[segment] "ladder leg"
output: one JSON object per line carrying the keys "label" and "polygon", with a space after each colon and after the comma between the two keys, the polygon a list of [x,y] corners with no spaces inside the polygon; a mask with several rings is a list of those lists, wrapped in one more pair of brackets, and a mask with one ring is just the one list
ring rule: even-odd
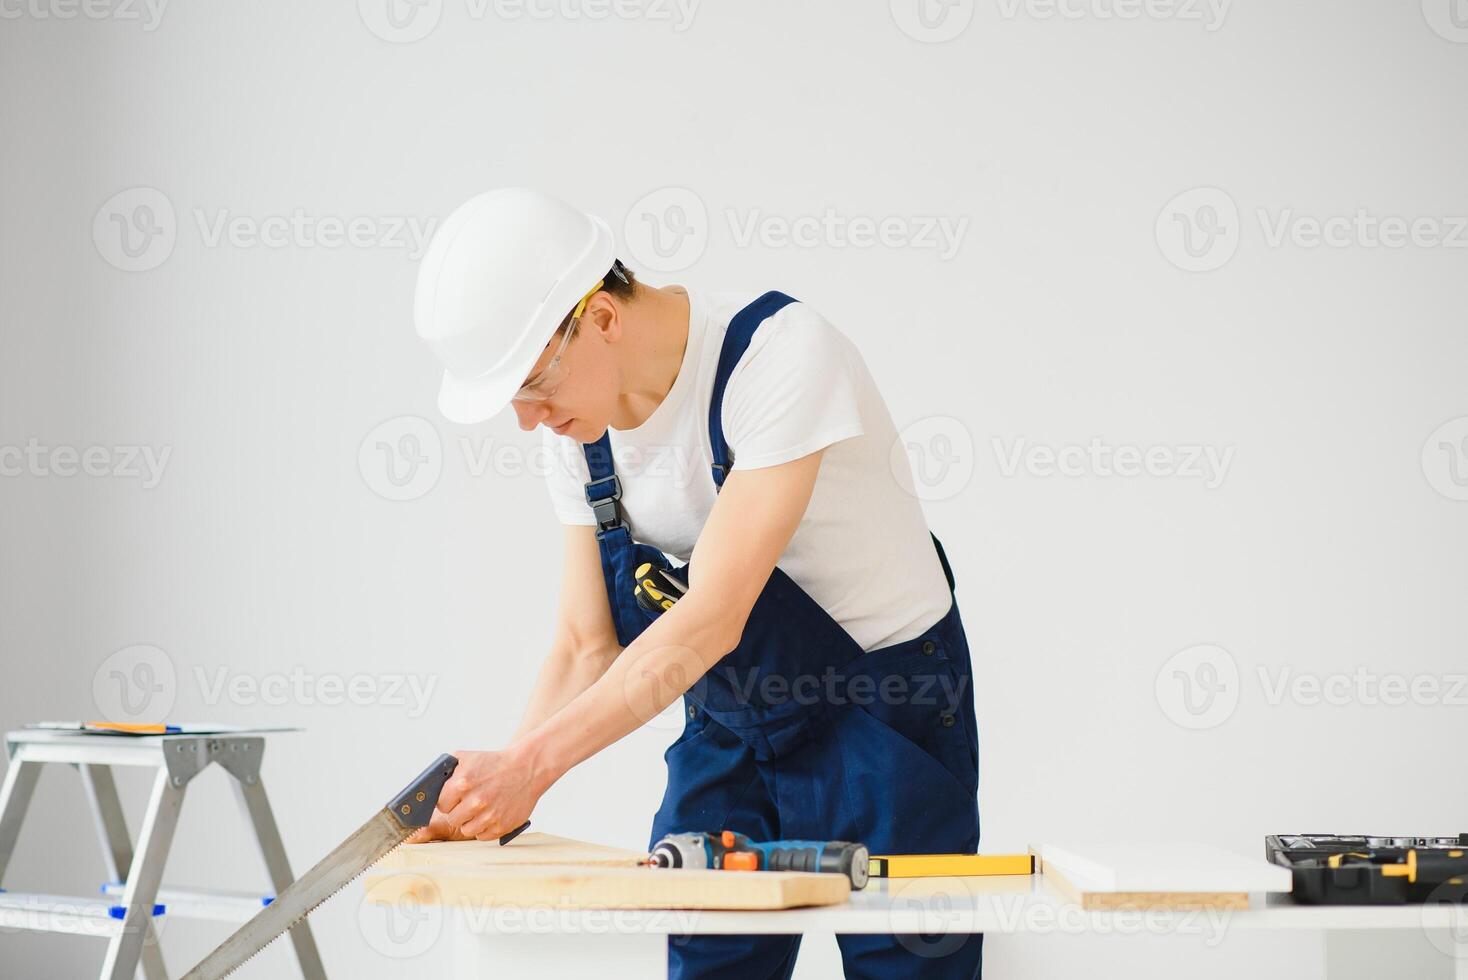
{"label": "ladder leg", "polygon": [[166,766],[158,771],[140,834],[137,848],[129,868],[121,904],[126,908],[121,929],[110,940],[101,973],[101,980],[128,980],[133,977],[143,955],[145,940],[152,935],[152,912],[184,796],[187,778],[171,775]]}
{"label": "ladder leg", "polygon": [[[110,765],[79,763],[76,767],[81,777],[92,811],[103,853],[109,880],[124,881],[133,861],[133,848]],[[140,957],[142,972],[146,980],[168,980],[153,920],[149,917]]]}
{"label": "ladder leg", "polygon": [[3,785],[0,789],[0,882],[2,882],[40,771],[41,763],[26,761],[12,757],[7,768]]}
{"label": "ladder leg", "polygon": [[[273,888],[277,895],[293,882],[294,878],[269,801],[257,772],[248,772],[245,776],[236,778],[233,783],[240,800],[254,828]],[[289,931],[304,980],[325,980],[325,972],[307,920],[303,920]]]}

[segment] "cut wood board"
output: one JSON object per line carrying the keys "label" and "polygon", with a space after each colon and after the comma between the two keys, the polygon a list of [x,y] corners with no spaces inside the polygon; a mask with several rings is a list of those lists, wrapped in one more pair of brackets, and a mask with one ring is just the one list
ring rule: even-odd
{"label": "cut wood board", "polygon": [[426,904],[489,906],[549,906],[557,908],[771,909],[838,904],[848,899],[851,885],[844,875],[789,872],[753,872],[669,869],[641,866],[647,853],[584,842],[542,833],[525,833],[504,847],[496,841],[435,842],[400,846],[375,865],[366,880],[368,901],[388,903],[406,899]]}
{"label": "cut wood board", "polygon": [[522,865],[558,865],[634,867],[647,858],[647,853],[585,842],[543,833],[527,832],[502,847],[497,841],[442,841],[404,845],[394,850],[375,866],[381,870],[405,869],[443,869],[459,871],[476,868]]}
{"label": "cut wood board", "polygon": [[1246,858],[1210,845],[1154,843],[1100,843],[1096,844],[1042,844],[1034,848],[1040,859],[1041,873],[1087,909],[1142,908],[1248,908],[1249,892],[1289,892],[1293,883],[1289,870],[1260,859]]}
{"label": "cut wood board", "polygon": [[404,870],[369,875],[365,882],[368,902],[390,904],[409,900],[420,904],[479,908],[532,906],[567,909],[777,910],[796,907],[840,904],[849,898],[850,882],[843,874],[698,870],[639,867],[581,867],[565,865],[504,865],[464,870]]}

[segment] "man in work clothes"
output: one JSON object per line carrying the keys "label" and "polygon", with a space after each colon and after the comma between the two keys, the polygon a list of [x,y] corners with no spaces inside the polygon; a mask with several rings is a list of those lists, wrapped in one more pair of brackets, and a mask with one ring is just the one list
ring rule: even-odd
{"label": "man in work clothes", "polygon": [[[969,653],[946,558],[928,529],[907,468],[895,475],[888,459],[899,435],[856,347],[815,311],[783,294],[725,295],[641,284],[616,258],[607,224],[534,190],[501,189],[471,198],[440,226],[422,262],[415,301],[416,327],[445,365],[439,408],[457,423],[481,422],[510,404],[523,430],[540,426],[557,459],[548,484],[565,536],[564,574],[554,641],[515,739],[501,752],[463,752],[426,837],[498,838],[528,819],[539,797],[562,775],[683,696],[686,728],[666,753],[669,782],[650,834],[731,829],[758,839],[860,840],[875,853],[973,853],[978,844],[977,749]],[[917,936],[838,936],[847,977],[976,977],[983,937],[937,943]],[[672,977],[789,977],[800,936],[693,936],[669,942]],[[686,582],[686,593],[638,603],[636,570],[645,562]]]}

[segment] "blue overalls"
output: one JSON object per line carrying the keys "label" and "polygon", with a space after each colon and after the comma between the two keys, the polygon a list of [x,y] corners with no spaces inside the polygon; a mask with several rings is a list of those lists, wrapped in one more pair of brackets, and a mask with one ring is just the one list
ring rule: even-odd
{"label": "blue overalls", "polygon": [[[969,652],[956,601],[939,621],[915,638],[868,652],[777,566],[757,599],[738,645],[686,692],[685,730],[664,754],[669,772],[665,797],[652,825],[651,842],[674,832],[732,829],[758,839],[835,839],[865,842],[873,853],[975,853],[979,839],[977,743]],[[634,541],[617,502],[621,496],[607,433],[595,443],[583,444],[590,474],[585,495],[596,516],[603,572],[618,640],[628,646],[653,620],[634,598],[634,571],[643,561],[670,568],[662,551]],[[983,936],[838,935],[847,978],[975,978],[980,972]],[[800,935],[702,936],[669,937],[669,977],[742,980],[790,977]],[[721,352],[708,416],[714,481],[720,488],[731,464],[720,415],[726,383],[760,323],[794,300],[770,291],[740,311],[729,324]],[[954,576],[936,536],[932,538],[952,592]]]}

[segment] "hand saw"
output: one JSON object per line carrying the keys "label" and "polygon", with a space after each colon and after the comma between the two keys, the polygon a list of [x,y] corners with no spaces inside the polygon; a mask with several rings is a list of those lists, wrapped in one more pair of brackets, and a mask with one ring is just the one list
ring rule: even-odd
{"label": "hand saw", "polygon": [[183,980],[218,980],[234,971],[256,953],[298,923],[305,916],[422,827],[427,826],[444,785],[459,763],[455,757],[444,753],[400,793],[317,864],[278,894],[275,899],[184,976]]}

